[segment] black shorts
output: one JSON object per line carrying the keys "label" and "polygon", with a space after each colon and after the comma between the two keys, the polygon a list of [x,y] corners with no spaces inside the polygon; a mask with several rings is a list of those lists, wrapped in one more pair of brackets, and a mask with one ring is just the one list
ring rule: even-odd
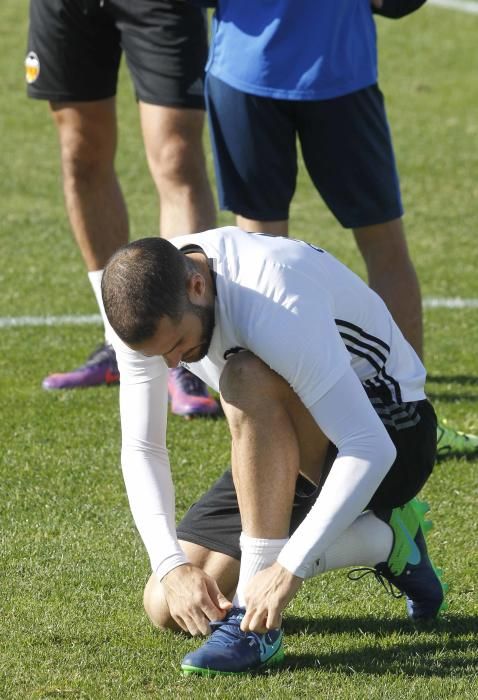
{"label": "black shorts", "polygon": [[174,107],[204,108],[204,68],[207,57],[207,31],[206,16],[202,10],[180,0],[31,0],[28,52],[25,62],[28,96],[58,102],[93,101],[109,98],[116,94],[119,65],[123,50],[133,81],[137,99],[150,104]]}
{"label": "black shorts", "polygon": [[377,84],[337,98],[317,101],[295,101],[256,96],[235,89],[208,73],[206,80],[206,99],[215,165],[220,207],[250,219],[262,221],[289,219],[289,206],[295,190],[297,173],[297,138],[301,145],[304,162],[314,185],[328,207],[344,228],[356,228],[383,223],[400,217],[403,213],[396,163],[382,95]]}
{"label": "black shorts", "polygon": [[[404,504],[419,492],[432,472],[436,457],[436,415],[431,404],[426,400],[415,403],[389,407],[384,410],[380,404],[378,412],[397,450],[397,456],[391,468],[373,496],[367,508],[372,510],[380,517],[386,518],[391,509]],[[189,510],[179,524],[177,530],[178,538],[228,555],[236,559],[240,559],[239,539],[242,528],[237,498],[230,470],[227,470],[216,482]],[[320,484],[316,486],[302,476],[298,477],[289,533],[292,534],[308,513],[317,498],[335,457],[336,449],[331,444]]]}

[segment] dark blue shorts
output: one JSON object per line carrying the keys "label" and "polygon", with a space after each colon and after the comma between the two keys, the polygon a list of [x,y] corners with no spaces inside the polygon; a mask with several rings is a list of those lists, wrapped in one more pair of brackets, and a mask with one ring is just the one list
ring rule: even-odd
{"label": "dark blue shorts", "polygon": [[297,139],[300,144],[306,168],[321,197],[344,228],[355,228],[383,223],[399,217],[403,214],[397,170],[382,94],[377,84],[335,99],[316,101],[294,101],[255,96],[237,90],[209,74],[206,79],[206,98],[214,156],[220,207],[248,218],[261,221],[283,220],[289,218],[289,206],[295,190],[297,173]]}
{"label": "dark blue shorts", "polygon": [[116,93],[118,74],[121,57],[124,53],[133,82],[137,99],[149,104],[177,107],[204,109],[204,69],[207,56],[207,25],[202,10],[178,0],[71,0],[31,0],[28,51],[26,62],[29,97],[59,102],[94,101],[113,97]]}

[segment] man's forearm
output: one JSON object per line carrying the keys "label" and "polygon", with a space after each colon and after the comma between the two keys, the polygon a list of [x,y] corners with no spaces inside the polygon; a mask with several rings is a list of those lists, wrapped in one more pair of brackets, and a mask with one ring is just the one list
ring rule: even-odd
{"label": "man's forearm", "polygon": [[161,461],[157,455],[145,455],[139,451],[123,448],[122,455],[123,475],[131,511],[137,528],[150,558],[152,570],[162,579],[171,569],[188,562],[176,537],[174,490],[166,453]]}

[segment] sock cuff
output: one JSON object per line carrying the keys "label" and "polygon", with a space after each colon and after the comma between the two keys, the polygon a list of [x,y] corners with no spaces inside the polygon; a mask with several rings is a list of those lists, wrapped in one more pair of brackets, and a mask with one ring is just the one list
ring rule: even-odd
{"label": "sock cuff", "polygon": [[103,270],[89,271],[88,273],[88,277],[93,290],[102,319],[105,331],[105,341],[112,346],[112,331],[107,320],[104,308],[101,291],[101,283],[103,274]]}
{"label": "sock cuff", "polygon": [[245,551],[253,553],[260,553],[266,550],[269,551],[280,551],[288,541],[288,538],[280,539],[258,538],[252,537],[247,535],[243,532],[241,532],[240,539],[240,545],[241,551]]}
{"label": "sock cuff", "polygon": [[88,271],[88,277],[91,284],[95,292],[99,289],[100,290],[103,273],[103,269],[99,269],[101,270]]}

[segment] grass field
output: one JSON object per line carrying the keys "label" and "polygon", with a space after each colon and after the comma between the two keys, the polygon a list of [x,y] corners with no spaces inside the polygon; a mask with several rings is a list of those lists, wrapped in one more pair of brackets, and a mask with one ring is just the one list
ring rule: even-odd
{"label": "grass field", "polygon": [[[142,612],[142,589],[150,567],[130,516],[119,467],[119,428],[116,387],[72,393],[45,393],[39,384],[46,373],[79,365],[100,338],[99,325],[64,325],[56,327],[0,327],[0,406],[1,560],[0,699],[87,698],[93,700],[159,698],[267,698],[474,699],[478,696],[477,667],[477,463],[454,459],[438,465],[423,494],[431,504],[435,526],[429,537],[430,549],[450,585],[448,613],[432,630],[416,631],[407,623],[403,601],[390,598],[374,581],[349,582],[343,572],[317,578],[305,585],[285,616],[287,662],[281,669],[259,677],[205,679],[180,676],[179,661],[198,641],[153,631]],[[379,21],[382,88],[386,96],[401,176],[409,239],[425,297],[478,299],[477,265],[478,199],[478,16],[431,6],[402,22]],[[96,309],[79,254],[68,230],[61,192],[56,137],[45,103],[26,100],[23,82],[27,0],[2,0],[0,7],[0,127],[2,174],[0,182],[0,318],[95,313]],[[478,309],[425,309],[428,391],[441,418],[468,431],[478,433]],[[228,462],[228,440],[225,422],[185,421],[171,418],[169,441],[180,515]],[[157,233],[157,204],[142,152],[136,109],[128,76],[122,72],[119,97],[121,136],[118,167],[129,206],[133,238]],[[315,194],[302,170],[292,210],[293,234],[325,246],[362,274],[363,270],[349,233],[341,230]],[[220,223],[232,220],[222,213]]]}

